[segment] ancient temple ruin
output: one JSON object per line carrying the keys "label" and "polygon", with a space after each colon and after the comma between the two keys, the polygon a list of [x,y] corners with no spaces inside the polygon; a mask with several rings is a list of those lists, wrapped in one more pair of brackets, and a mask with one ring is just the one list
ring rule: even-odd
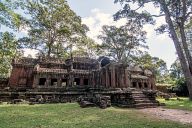
{"label": "ancient temple ruin", "polygon": [[86,57],[75,57],[65,60],[40,58],[38,59],[27,58],[17,59],[13,60],[12,66],[13,66],[12,72],[8,83],[10,87],[15,88],[19,87],[28,88],[54,87],[62,87],[89,86],[95,88],[101,87],[106,88],[129,88],[127,87],[142,89],[151,89],[151,90],[155,89],[155,78],[153,74],[150,70],[146,69],[142,69],[142,68],[138,66],[134,66],[124,65],[120,63],[112,62],[102,67],[99,61],[97,60]]}
{"label": "ancient temple ruin", "polygon": [[34,98],[40,95],[41,99],[45,102],[69,102],[76,101],[79,96],[86,95],[91,92],[94,94],[107,95],[111,97],[111,102],[119,106],[135,107],[148,106],[158,106],[158,103],[155,99],[155,77],[153,73],[149,70],[138,66],[131,66],[131,64],[125,64],[114,62],[110,62],[102,65],[102,61],[105,59],[100,60],[94,59],[87,57],[72,57],[66,60],[51,58],[37,58],[39,59],[28,58],[14,59],[12,63],[12,72],[8,81],[7,87],[11,88],[7,92],[2,90],[0,92],[0,100],[10,99],[9,100],[17,99],[22,96],[29,100],[29,99]]}

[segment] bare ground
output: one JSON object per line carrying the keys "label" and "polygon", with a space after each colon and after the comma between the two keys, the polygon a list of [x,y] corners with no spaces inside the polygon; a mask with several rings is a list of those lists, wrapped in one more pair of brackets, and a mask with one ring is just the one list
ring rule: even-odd
{"label": "bare ground", "polygon": [[162,119],[166,119],[178,122],[185,124],[189,124],[188,123],[192,124],[192,111],[181,110],[175,109],[167,109],[159,107],[157,108],[150,108],[138,110],[149,115]]}

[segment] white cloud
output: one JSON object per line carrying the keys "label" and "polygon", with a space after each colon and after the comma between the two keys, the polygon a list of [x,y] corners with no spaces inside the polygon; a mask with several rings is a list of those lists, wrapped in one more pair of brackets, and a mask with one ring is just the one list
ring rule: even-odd
{"label": "white cloud", "polygon": [[29,49],[25,49],[23,50],[24,52],[24,57],[31,56],[33,57],[31,58],[35,58],[35,57],[38,52],[37,50]]}
{"label": "white cloud", "polygon": [[82,22],[88,26],[90,30],[87,35],[93,39],[98,43],[101,43],[101,40],[100,40],[96,37],[101,34],[103,24],[104,25],[113,25],[118,27],[125,24],[126,23],[126,19],[122,19],[116,22],[115,20],[114,22],[112,15],[108,13],[104,13],[100,10],[96,8],[91,10],[91,15],[88,17],[82,18]]}
{"label": "white cloud", "polygon": [[[147,43],[149,46],[149,52],[152,56],[156,56],[159,57],[167,62],[168,67],[170,67],[170,66],[176,58],[174,46],[172,40],[165,34],[159,35],[155,34],[157,33],[153,30],[162,24],[163,23],[165,23],[165,21],[164,17],[161,17],[156,19],[156,24],[155,26],[151,25],[148,25],[144,26],[144,29],[147,33]],[[116,22],[113,19],[112,15],[108,13],[105,13],[100,10],[96,8],[91,10],[91,13],[89,17],[82,18],[82,22],[88,26],[90,30],[88,33],[88,36],[95,40],[96,42],[100,44],[102,43],[101,40],[100,40],[96,37],[101,34],[102,26],[105,25],[114,25],[118,27],[125,24],[126,23],[126,19],[122,19]],[[151,8],[151,10],[153,10],[155,14],[158,12],[158,9]],[[151,7],[150,4],[149,7]]]}

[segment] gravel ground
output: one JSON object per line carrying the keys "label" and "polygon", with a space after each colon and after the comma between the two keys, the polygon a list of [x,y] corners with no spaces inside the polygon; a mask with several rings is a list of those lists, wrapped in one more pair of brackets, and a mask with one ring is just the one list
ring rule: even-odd
{"label": "gravel ground", "polygon": [[178,122],[185,124],[191,123],[192,125],[192,112],[190,111],[181,110],[175,109],[167,109],[159,107],[157,108],[150,108],[138,110],[140,111],[147,114],[154,116],[161,119],[166,119]]}

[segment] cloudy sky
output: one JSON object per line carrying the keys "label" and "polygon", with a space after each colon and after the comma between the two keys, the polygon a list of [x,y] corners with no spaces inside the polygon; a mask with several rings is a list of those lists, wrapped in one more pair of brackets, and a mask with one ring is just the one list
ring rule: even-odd
{"label": "cloudy sky", "polygon": [[[68,2],[70,6],[77,14],[78,15],[82,17],[82,22],[87,25],[90,29],[90,31],[87,36],[89,36],[95,40],[100,43],[101,41],[98,40],[97,37],[99,34],[103,25],[114,25],[119,26],[124,25],[125,21],[126,20],[121,20],[117,22],[113,21],[112,15],[116,13],[121,7],[119,4],[115,4],[114,5],[113,0],[68,0]],[[176,54],[174,46],[172,41],[168,36],[167,34],[159,35],[155,34],[154,28],[165,22],[163,17],[157,19],[156,26],[148,25],[143,28],[148,32],[147,39],[147,43],[149,47],[149,52],[152,56],[156,56],[166,61],[169,68],[176,58]],[[156,9],[151,5],[147,5],[146,8],[152,12],[154,13],[158,13],[159,11],[160,10]]]}

